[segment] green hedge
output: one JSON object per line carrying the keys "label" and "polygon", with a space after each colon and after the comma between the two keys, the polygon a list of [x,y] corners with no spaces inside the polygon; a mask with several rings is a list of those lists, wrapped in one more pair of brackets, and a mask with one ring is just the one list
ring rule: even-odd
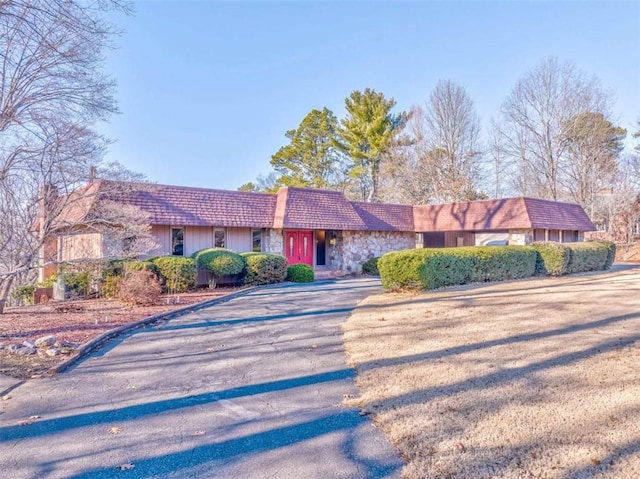
{"label": "green hedge", "polygon": [[434,249],[426,248],[387,253],[380,258],[378,265],[383,286],[388,289],[435,289],[441,287],[468,283],[474,281],[495,281],[528,277],[534,274],[537,256],[532,247],[479,246],[474,247],[440,248]]}
{"label": "green hedge", "polygon": [[607,269],[607,265],[609,260],[609,247],[602,242],[586,242],[584,243],[564,243],[570,250],[570,259],[567,268],[567,273],[573,273],[604,270]]}
{"label": "green hedge", "polygon": [[484,281],[497,281],[530,277],[535,274],[554,275],[609,269],[615,256],[615,246],[611,242],[599,241],[590,243],[535,243],[530,246],[487,246],[407,250],[387,253],[378,260],[378,268],[383,286],[388,289],[423,289],[430,290],[445,286]]}
{"label": "green hedge", "polygon": [[243,257],[231,250],[223,248],[210,248],[199,251],[195,256],[196,265],[210,272],[216,277],[230,275],[236,275],[242,273],[245,263]]}
{"label": "green hedge", "polygon": [[472,281],[480,282],[487,281],[500,281],[512,279],[519,279],[533,276],[536,268],[536,261],[538,256],[535,250],[529,246],[480,246],[464,248],[469,250],[464,253],[474,257],[476,261],[472,278]]}
{"label": "green hedge", "polygon": [[378,262],[380,258],[378,257],[373,257],[366,261],[362,266],[362,273],[367,275],[374,276],[380,276],[378,268]]}
{"label": "green hedge", "polygon": [[123,275],[129,272],[138,271],[151,271],[156,277],[160,278],[160,274],[158,266],[151,261],[130,260],[122,262]]}
{"label": "green hedge", "polygon": [[466,283],[472,280],[476,260],[468,253],[469,248],[445,248],[435,249],[425,248],[385,253],[378,262],[378,266],[383,286],[388,289],[433,289],[443,286]]}
{"label": "green hedge", "polygon": [[265,253],[253,253],[241,253],[240,256],[244,257],[245,265],[243,283],[246,285],[262,285],[282,282],[286,279],[287,271],[287,261],[283,256],[275,254]]}
{"label": "green hedge", "polygon": [[151,261],[156,267],[162,284],[166,291],[178,293],[187,291],[195,286],[196,271],[195,262],[192,258],[181,256],[162,256],[151,259]]}
{"label": "green hedge", "polygon": [[308,283],[314,281],[314,272],[312,268],[306,264],[292,264],[287,269],[287,273],[286,280],[297,283]]}
{"label": "green hedge", "polygon": [[570,248],[566,244],[551,242],[536,242],[531,245],[537,253],[536,270],[536,275],[543,275],[558,276],[566,274],[571,254]]}
{"label": "green hedge", "polygon": [[607,257],[606,261],[604,265],[604,269],[606,270],[610,269],[615,259],[616,251],[616,243],[609,241],[602,240],[594,242],[601,245],[607,249]]}

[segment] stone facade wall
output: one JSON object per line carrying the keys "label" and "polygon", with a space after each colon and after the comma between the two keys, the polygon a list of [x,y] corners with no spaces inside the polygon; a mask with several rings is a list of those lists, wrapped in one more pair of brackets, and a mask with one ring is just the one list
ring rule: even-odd
{"label": "stone facade wall", "polygon": [[264,234],[264,252],[284,255],[284,237],[283,230],[279,229],[267,229]]}
{"label": "stone facade wall", "polygon": [[343,260],[343,231],[329,231],[326,240],[326,263],[329,269],[338,271],[342,270]]}
{"label": "stone facade wall", "polygon": [[[336,252],[336,259],[334,263],[332,251],[330,250],[331,269],[339,269],[346,273],[360,273],[362,270],[362,264],[367,260],[373,257],[377,257],[387,252],[415,248],[416,244],[416,235],[412,232],[373,232],[351,231],[343,231],[339,242],[337,237],[335,250]],[[337,261],[339,257],[342,261]]]}

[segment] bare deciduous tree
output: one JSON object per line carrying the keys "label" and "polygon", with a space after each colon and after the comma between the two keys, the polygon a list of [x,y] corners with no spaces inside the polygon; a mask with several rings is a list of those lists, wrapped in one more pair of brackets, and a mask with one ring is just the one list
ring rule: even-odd
{"label": "bare deciduous tree", "polygon": [[[579,70],[570,62],[561,63],[555,58],[548,58],[519,80],[503,104],[501,124],[502,150],[511,156],[514,162],[518,162],[522,166],[516,169],[521,176],[517,183],[533,187],[533,195],[557,200],[563,198],[562,183],[562,175],[566,168],[567,134],[572,119],[585,112],[600,113],[607,120],[611,101],[610,95],[603,90],[597,78],[590,76]],[[530,191],[520,191],[528,195]]]}
{"label": "bare deciduous tree", "polygon": [[[113,96],[114,82],[102,73],[104,51],[117,31],[102,16],[106,9],[129,10],[129,3],[124,1],[26,0],[2,0],[0,4],[0,221],[4,228],[0,229],[0,313],[3,308],[14,280],[38,264],[42,248],[59,224],[59,214],[75,198],[71,193],[88,179],[90,170],[100,165],[107,142],[92,129],[95,122],[103,120],[117,110]],[[47,215],[38,217],[41,206],[46,206]],[[33,232],[36,224],[39,234]]]}
{"label": "bare deciduous tree", "polygon": [[424,107],[414,106],[410,113],[407,128],[408,141],[396,152],[397,174],[398,185],[405,194],[405,201],[424,203],[468,200],[476,197],[480,174],[480,158],[479,137],[480,123],[472,101],[465,89],[449,80],[439,82],[431,94]]}

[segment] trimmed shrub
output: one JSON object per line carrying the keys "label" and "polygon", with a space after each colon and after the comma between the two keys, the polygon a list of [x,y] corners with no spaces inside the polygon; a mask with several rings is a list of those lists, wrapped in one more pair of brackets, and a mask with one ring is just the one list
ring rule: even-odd
{"label": "trimmed shrub", "polygon": [[583,272],[604,270],[609,260],[610,248],[608,245],[600,242],[588,242],[584,243],[580,242],[578,243],[564,243],[570,250],[570,259],[567,268],[567,273],[574,273]]}
{"label": "trimmed shrub", "polygon": [[602,240],[594,242],[602,245],[607,248],[607,259],[604,265],[603,269],[607,270],[610,269],[615,259],[616,253],[616,244],[611,241]]}
{"label": "trimmed shrub", "polygon": [[156,276],[160,277],[159,269],[153,262],[148,260],[145,261],[135,260],[121,262],[123,275],[129,272],[146,270],[150,271],[156,275]]}
{"label": "trimmed shrub", "polygon": [[223,248],[210,248],[201,251],[196,254],[195,259],[197,266],[208,271],[210,275],[210,287],[214,287],[215,283],[219,281],[221,277],[239,275],[242,273],[245,266],[245,259],[237,253],[231,250]]}
{"label": "trimmed shrub", "polygon": [[373,257],[364,262],[362,266],[362,273],[367,275],[374,276],[380,276],[378,268],[378,262],[380,258],[378,257]]}
{"label": "trimmed shrub", "polygon": [[127,272],[118,287],[117,298],[126,304],[140,306],[148,306],[156,304],[162,292],[162,287],[159,280],[153,272],[147,269]]}
{"label": "trimmed shrub", "polygon": [[529,277],[534,274],[537,254],[533,248],[525,246],[480,246],[478,247],[434,248],[415,249],[388,253],[379,258],[378,266],[383,286],[388,289],[422,289],[431,290],[441,287],[468,283],[472,281],[496,281]]}
{"label": "trimmed shrub", "polygon": [[531,245],[537,254],[535,275],[542,275],[559,276],[566,273],[570,258],[571,253],[569,248],[564,244],[552,242],[536,242]]}
{"label": "trimmed shrub", "polygon": [[536,268],[537,253],[534,249],[528,246],[479,246],[466,248],[469,251],[464,253],[475,257],[475,265],[472,280],[480,282],[487,281],[499,281],[524,278],[533,276]]}
{"label": "trimmed shrub", "polygon": [[421,271],[421,280],[427,289],[435,289],[446,286],[464,284],[473,280],[477,258],[470,251],[470,247],[463,248],[452,248],[432,249],[431,254]]}
{"label": "trimmed shrub", "polygon": [[156,267],[165,290],[175,293],[179,293],[187,291],[195,286],[196,271],[195,262],[192,258],[180,256],[161,256],[150,260]]}
{"label": "trimmed shrub", "polygon": [[287,270],[286,280],[296,283],[308,283],[314,281],[314,271],[309,265],[305,264],[293,264],[288,267]]}
{"label": "trimmed shrub", "polygon": [[468,253],[469,248],[423,248],[386,253],[377,261],[383,287],[390,289],[433,289],[443,286],[461,284],[472,281],[476,259]]}
{"label": "trimmed shrub", "polygon": [[287,273],[287,261],[283,256],[275,254],[263,253],[241,253],[240,255],[244,258],[245,264],[243,284],[248,285],[264,285],[282,282],[286,279]]}

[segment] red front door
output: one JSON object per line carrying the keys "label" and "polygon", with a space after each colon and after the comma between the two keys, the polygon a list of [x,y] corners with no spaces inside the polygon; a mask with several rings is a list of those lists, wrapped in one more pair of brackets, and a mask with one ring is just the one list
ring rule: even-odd
{"label": "red front door", "polygon": [[294,264],[303,263],[313,267],[313,249],[312,245],[313,233],[312,231],[285,231],[285,256],[289,264]]}

